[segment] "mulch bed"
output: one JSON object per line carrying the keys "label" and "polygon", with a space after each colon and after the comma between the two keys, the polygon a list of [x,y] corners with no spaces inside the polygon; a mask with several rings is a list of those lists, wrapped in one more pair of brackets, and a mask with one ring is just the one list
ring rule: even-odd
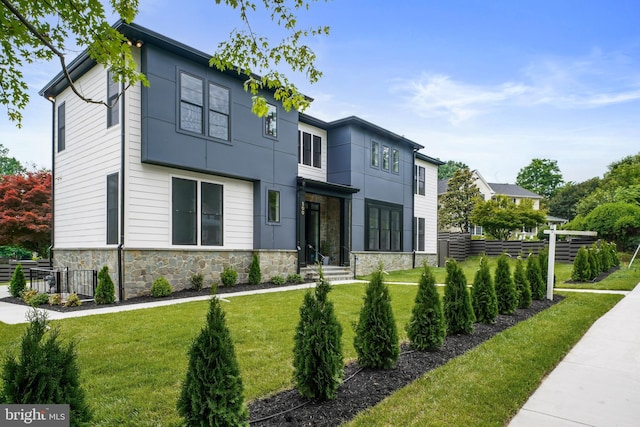
{"label": "mulch bed", "polygon": [[519,309],[512,315],[498,315],[496,323],[490,325],[482,324],[475,324],[473,333],[469,335],[459,335],[447,336],[441,349],[434,352],[413,351],[403,344],[398,362],[393,369],[385,370],[364,369],[360,371],[356,363],[351,363],[345,367],[345,381],[340,387],[337,399],[329,401],[317,401],[304,398],[294,389],[285,391],[264,399],[256,400],[248,405],[251,425],[260,426],[335,426],[350,420],[360,412],[376,404],[397,390],[407,385],[427,372],[444,364],[453,358],[461,355],[502,331],[542,311],[561,300],[561,296],[555,295],[553,301],[546,300],[536,301],[527,309]]}

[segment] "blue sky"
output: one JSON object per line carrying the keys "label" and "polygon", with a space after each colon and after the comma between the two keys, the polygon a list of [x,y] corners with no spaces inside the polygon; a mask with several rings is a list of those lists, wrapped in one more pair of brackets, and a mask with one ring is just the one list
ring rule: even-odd
{"label": "blue sky", "polygon": [[[442,159],[461,161],[480,172],[490,182],[514,183],[519,170],[535,158],[556,159],[565,180],[579,182],[604,173],[610,163],[640,151],[640,2],[636,0],[440,1],[418,0],[392,1],[338,0],[316,3],[299,18],[302,24],[331,26],[331,35],[309,41],[318,56],[317,65],[325,73],[321,81],[313,85],[306,84],[302,76],[292,76],[303,92],[316,100],[306,113],[328,121],[355,115],[425,145],[424,154]],[[213,52],[218,42],[240,23],[235,14],[209,0],[142,0],[136,23],[206,52]],[[50,167],[51,106],[36,94],[59,70],[57,63],[29,65],[24,71],[32,96],[21,130],[7,120],[4,110],[0,115],[0,141],[19,161]],[[257,16],[251,24],[259,31],[274,34],[273,26]]]}

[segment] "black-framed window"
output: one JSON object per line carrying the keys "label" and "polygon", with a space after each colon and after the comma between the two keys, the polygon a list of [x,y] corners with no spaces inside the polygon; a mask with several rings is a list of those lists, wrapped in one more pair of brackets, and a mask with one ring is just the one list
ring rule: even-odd
{"label": "black-framed window", "polygon": [[208,246],[222,246],[223,242],[223,187],[218,184],[203,182],[201,184],[201,198],[202,202],[201,211],[201,245]]}
{"label": "black-framed window", "polygon": [[366,234],[365,238],[366,246],[366,250],[373,251],[402,251],[402,222],[403,206],[389,203],[365,199],[365,230]]}
{"label": "black-framed window", "polygon": [[119,178],[119,173],[114,173],[107,176],[106,211],[107,209],[106,236],[106,244],[118,244],[118,200]]}
{"label": "black-framed window", "polygon": [[382,169],[388,171],[390,168],[390,148],[387,146],[383,146],[382,151]]}
{"label": "black-framed window", "polygon": [[230,102],[229,89],[213,83],[209,83],[209,130],[208,135],[212,137],[228,141],[229,139],[229,106]]}
{"label": "black-framed window", "polygon": [[174,177],[172,181],[172,245],[181,245],[223,246],[223,186],[218,184]]}
{"label": "black-framed window", "polygon": [[317,168],[322,168],[322,137],[303,131],[298,131],[299,139],[299,163]]}
{"label": "black-framed window", "polygon": [[277,106],[267,103],[267,107],[268,111],[264,119],[264,131],[265,135],[275,138],[277,137]]}
{"label": "black-framed window", "polygon": [[415,165],[414,170],[414,194],[425,195],[425,168],[421,166]]}
{"label": "black-framed window", "polygon": [[203,80],[197,77],[181,72],[180,75],[180,129],[191,132],[202,134],[203,130],[204,92],[203,85]]}
{"label": "black-framed window", "polygon": [[107,72],[107,102],[109,106],[107,109],[107,128],[119,124],[119,104],[118,100],[119,92],[119,84],[115,79],[114,81],[114,76],[110,69]]}
{"label": "black-framed window", "polygon": [[417,223],[417,250],[423,252],[425,251],[425,218],[418,218]]}
{"label": "black-framed window", "polygon": [[66,142],[66,137],[65,133],[66,123],[65,103],[58,106],[57,113],[57,151],[60,152],[65,150]]}
{"label": "black-framed window", "polygon": [[280,223],[280,192],[275,190],[268,190],[268,222],[276,223]]}
{"label": "black-framed window", "polygon": [[379,165],[379,143],[375,141],[371,141],[371,166],[377,168]]}
{"label": "black-framed window", "polygon": [[392,172],[395,173],[399,173],[399,165],[400,161],[399,150],[397,149],[392,149]]}

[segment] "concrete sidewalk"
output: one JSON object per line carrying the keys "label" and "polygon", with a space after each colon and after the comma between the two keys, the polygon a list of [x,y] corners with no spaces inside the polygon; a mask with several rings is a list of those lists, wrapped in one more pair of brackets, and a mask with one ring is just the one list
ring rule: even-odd
{"label": "concrete sidewalk", "polygon": [[607,313],[595,322],[583,337],[542,383],[535,393],[529,399],[508,426],[512,427],[627,426],[640,426],[640,285],[632,291]]}

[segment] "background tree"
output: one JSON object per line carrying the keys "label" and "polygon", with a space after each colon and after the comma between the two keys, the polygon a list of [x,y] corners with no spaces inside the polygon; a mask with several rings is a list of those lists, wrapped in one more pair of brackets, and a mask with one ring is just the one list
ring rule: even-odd
{"label": "background tree", "polygon": [[201,425],[239,426],[248,425],[248,413],[244,404],[243,385],[230,333],[226,325],[225,315],[216,296],[211,298],[205,325],[198,336],[193,342],[189,350],[189,359],[186,376],[177,404],[178,413],[185,418],[186,424],[190,426]]}
{"label": "background tree", "polygon": [[549,200],[548,205],[550,215],[566,219],[571,221],[577,214],[577,206],[580,201],[590,194],[593,193],[600,184],[600,178],[596,177],[577,184],[572,182],[568,182],[563,186],[558,188],[553,197]]}
{"label": "background tree", "polygon": [[546,218],[544,211],[533,209],[533,201],[524,198],[518,205],[508,197],[499,195],[494,199],[476,203],[470,218],[473,223],[483,227],[485,231],[488,235],[497,239],[508,240],[514,232],[523,228],[530,228],[545,222]]}
{"label": "background tree", "polygon": [[[87,0],[81,3],[64,0],[52,0],[44,2],[37,0],[0,0],[4,6],[0,10],[0,20],[3,24],[0,47],[2,84],[0,103],[7,108],[8,117],[21,127],[22,112],[29,99],[27,84],[23,78],[22,68],[33,61],[58,59],[62,70],[75,94],[87,102],[107,105],[106,100],[86,98],[75,86],[67,70],[66,57],[75,46],[68,47],[64,43],[71,38],[79,49],[87,49],[89,56],[98,63],[112,70],[117,80],[127,88],[138,83],[148,84],[146,77],[137,71],[130,47],[125,37],[109,25],[102,0]],[[234,29],[227,40],[220,43],[209,63],[221,71],[236,70],[246,76],[245,88],[254,95],[253,111],[261,116],[267,113],[266,99],[260,93],[264,90],[273,91],[275,97],[288,110],[292,108],[302,111],[311,103],[281,71],[286,64],[292,72],[303,74],[310,83],[316,82],[322,74],[315,66],[316,54],[303,42],[307,37],[328,34],[330,28],[323,26],[300,28],[297,13],[308,9],[313,0],[297,0],[285,1],[271,0],[257,1],[215,0],[216,5],[223,4],[237,10],[245,29]],[[284,34],[283,39],[275,43],[255,32],[250,22],[254,13],[266,13]],[[127,23],[132,22],[138,13],[138,0],[110,0],[112,13]]]}
{"label": "background tree", "polygon": [[336,399],[338,388],[342,381],[344,369],[344,364],[341,344],[342,328],[335,314],[333,303],[328,299],[327,295],[331,288],[320,267],[320,280],[315,289],[314,293],[308,291],[305,296],[300,311],[300,318],[294,338],[294,380],[297,388],[303,396],[310,398],[327,399]]}
{"label": "background tree", "polygon": [[473,332],[473,325],[475,321],[475,317],[470,295],[467,289],[467,281],[462,269],[455,260],[449,259],[446,264],[447,274],[445,280],[445,289],[443,301],[444,314],[448,335],[459,334],[469,334]]}
{"label": "background tree", "polygon": [[441,180],[451,178],[455,172],[460,169],[469,169],[469,166],[461,162],[457,161],[449,160],[445,164],[438,166],[438,180]]}
{"label": "background tree", "polygon": [[459,229],[463,233],[469,232],[471,221],[470,217],[474,207],[482,199],[478,188],[475,184],[472,172],[467,168],[455,170],[453,175],[448,181],[448,187],[447,191],[440,199],[440,204],[438,212],[438,219],[440,223],[440,229],[446,229],[452,227]]}
{"label": "background tree", "polygon": [[[0,180],[5,175],[15,175],[20,174],[26,172],[26,170],[17,159],[8,156],[9,150],[0,143]],[[1,64],[0,69],[1,71]]]}
{"label": "background tree", "polygon": [[446,333],[446,329],[441,300],[435,285],[435,277],[425,261],[423,265],[423,272],[420,279],[419,286],[411,316],[409,322],[406,326],[407,334],[413,348],[422,351],[434,351],[440,348],[443,344]]}
{"label": "background tree", "polygon": [[585,216],[579,215],[570,222],[564,225],[563,228],[568,229],[597,231],[599,237],[615,242],[617,246],[623,250],[631,250],[636,247],[640,239],[640,206],[635,204],[625,203],[605,203],[595,208]]}
{"label": "background tree", "polygon": [[0,245],[17,245],[22,246],[31,251],[35,251],[42,255],[47,253],[50,243],[51,221],[51,174],[45,170],[40,172],[31,172],[21,175],[6,176],[0,182]]}
{"label": "background tree", "polygon": [[518,305],[518,297],[516,287],[512,277],[508,260],[506,255],[502,254],[497,261],[497,266],[495,272],[495,277],[494,282],[498,308],[498,313],[507,315],[514,313]]}
{"label": "background tree", "polygon": [[354,345],[358,359],[358,364],[362,367],[387,369],[393,367],[399,356],[399,346],[397,329],[392,310],[390,294],[388,288],[383,282],[383,276],[382,265],[372,274],[372,278],[367,286],[363,304],[355,330]]}
{"label": "background tree", "polygon": [[496,292],[488,264],[487,258],[484,255],[481,259],[479,268],[475,275],[472,290],[472,303],[476,320],[481,323],[489,324],[494,323],[498,312],[498,306]]}
{"label": "background tree", "polygon": [[534,158],[528,166],[523,167],[519,172],[516,179],[516,184],[548,199],[554,195],[558,187],[562,184],[563,180],[562,175],[556,161],[548,159],[540,159]]}

